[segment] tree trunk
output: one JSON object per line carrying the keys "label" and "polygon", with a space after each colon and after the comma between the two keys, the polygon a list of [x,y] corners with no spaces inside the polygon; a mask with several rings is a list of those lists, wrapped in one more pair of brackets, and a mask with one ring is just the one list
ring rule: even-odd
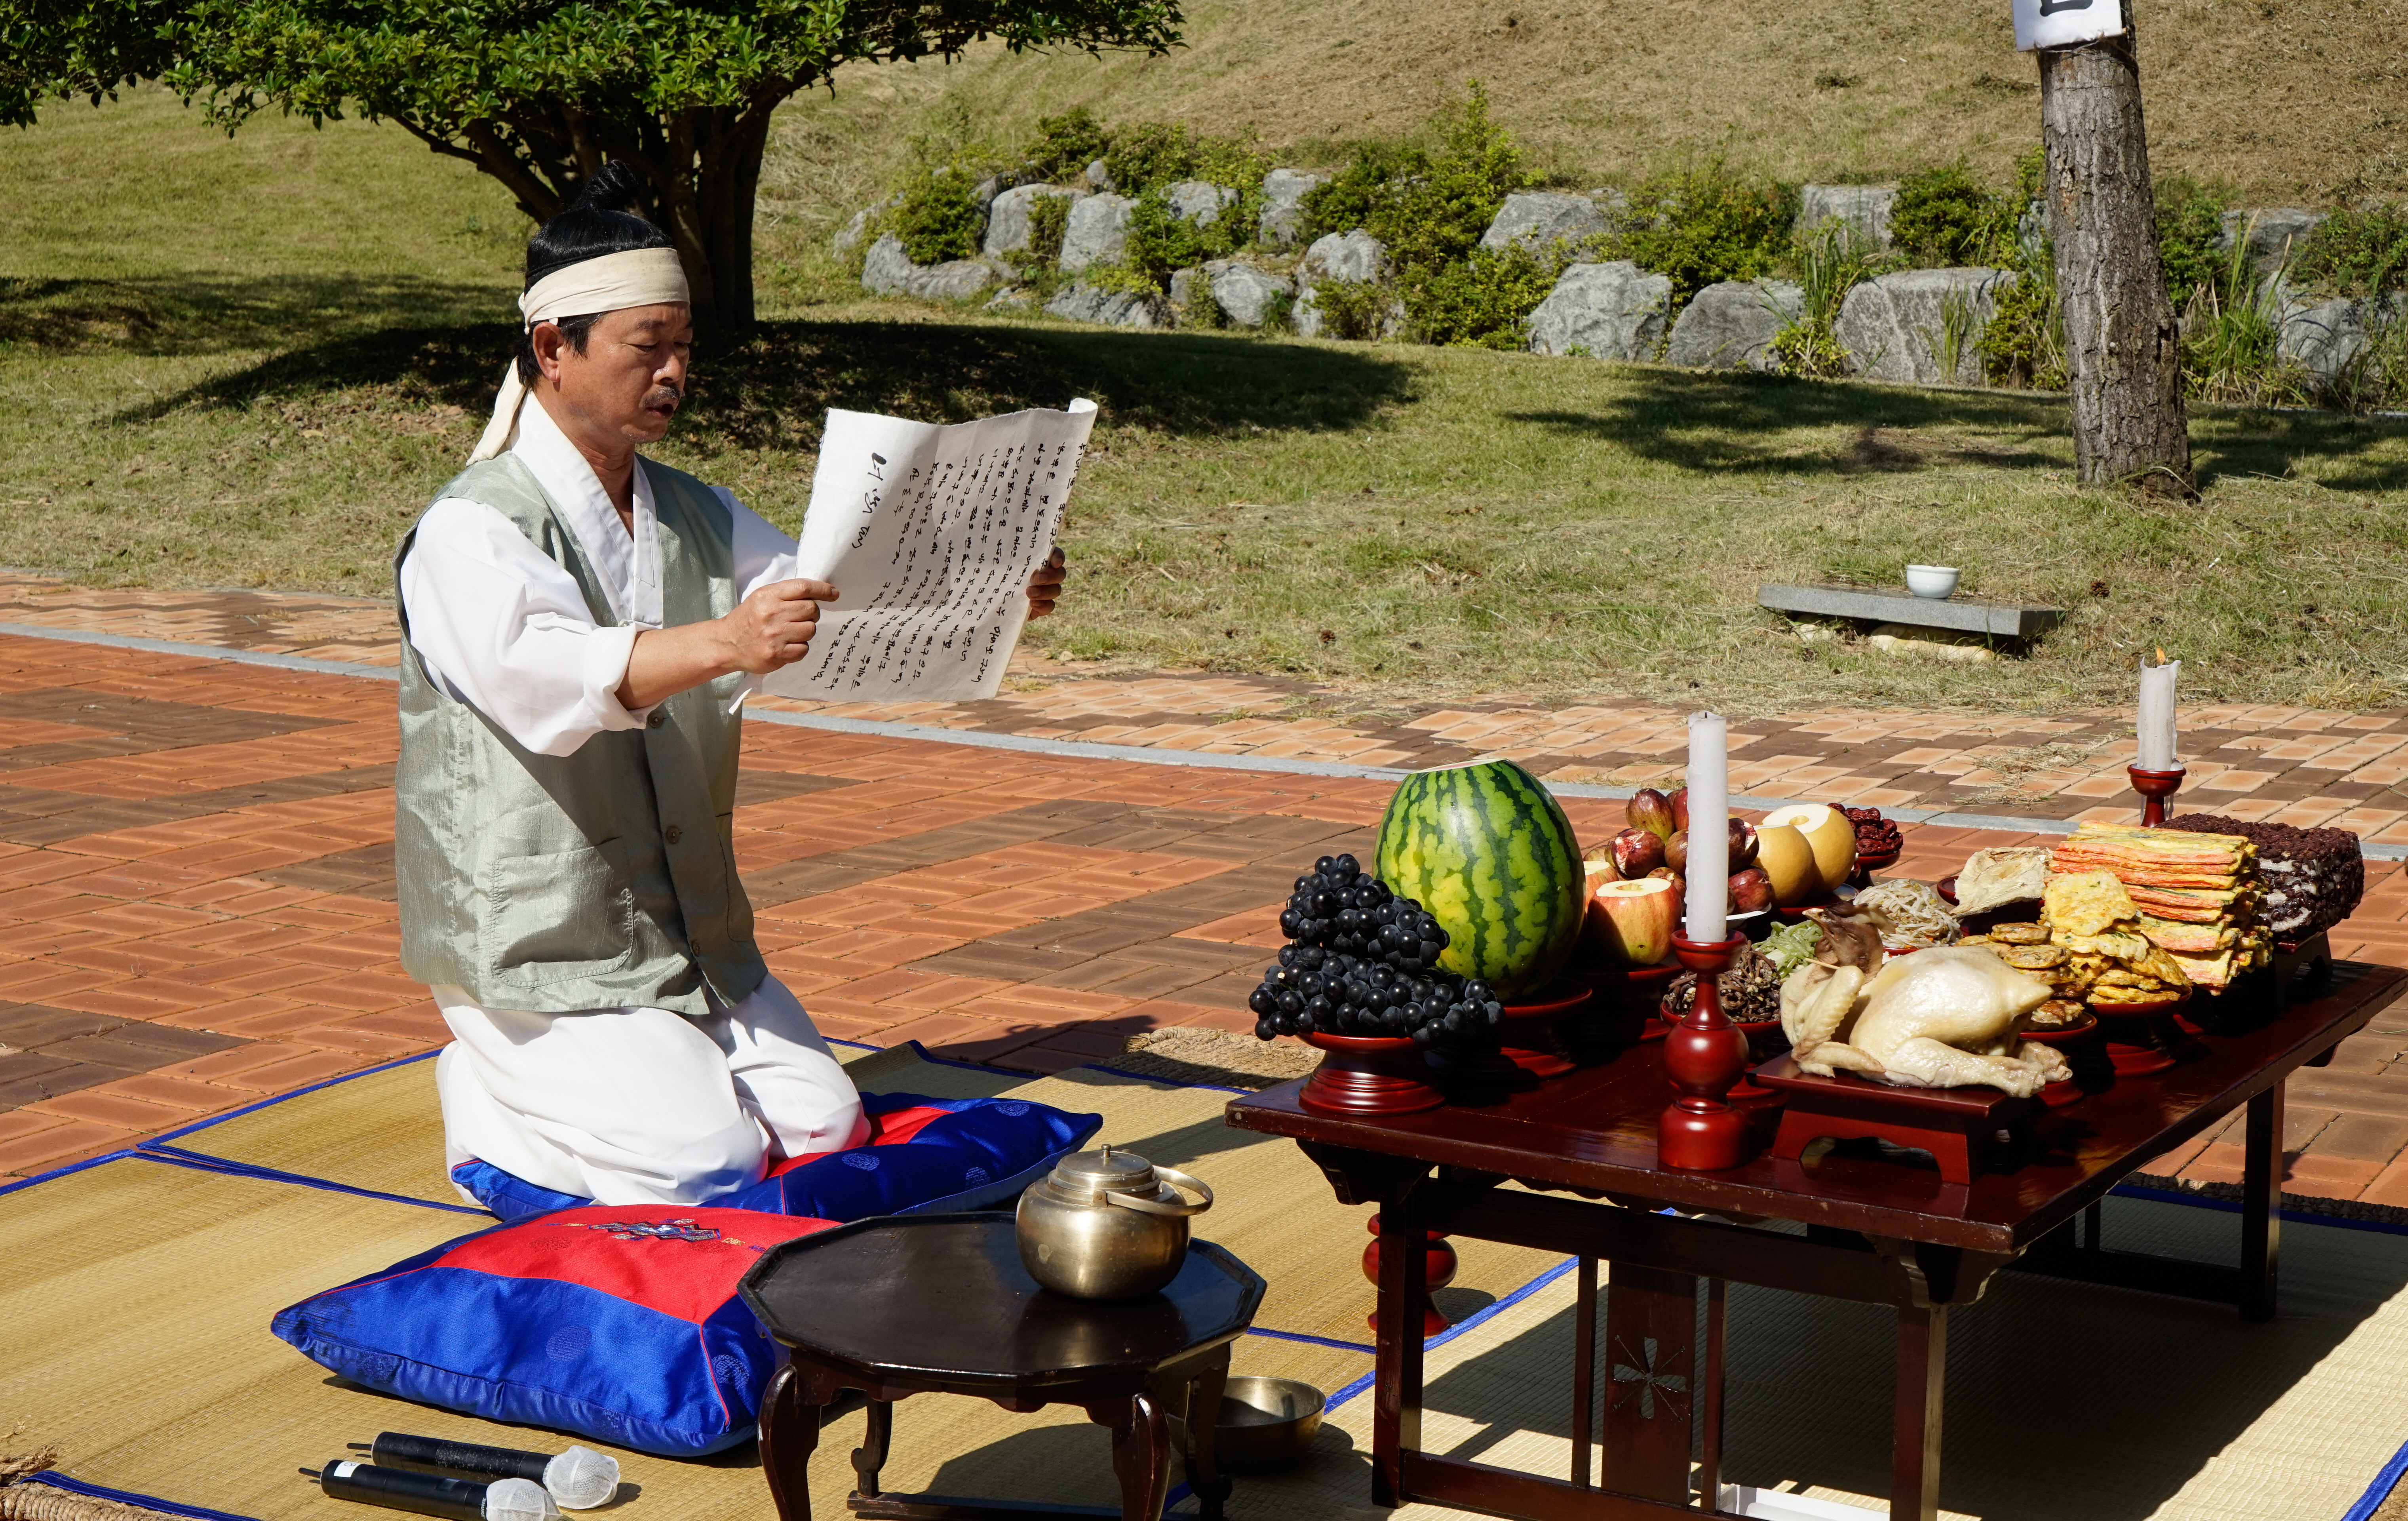
{"label": "tree trunk", "polygon": [[720,327],[732,331],[749,328],[755,321],[753,273],[753,225],[759,178],[768,130],[770,108],[764,104],[739,116],[720,151],[706,159],[699,176],[697,203]]}
{"label": "tree trunk", "polygon": [[2151,494],[2188,495],[2192,485],[2176,318],[2167,294],[2156,229],[2136,51],[2127,0],[2125,36],[2041,53],[2042,123],[2047,163],[2042,193],[2054,242],[2069,368],[2078,477],[2087,486],[2131,481]]}

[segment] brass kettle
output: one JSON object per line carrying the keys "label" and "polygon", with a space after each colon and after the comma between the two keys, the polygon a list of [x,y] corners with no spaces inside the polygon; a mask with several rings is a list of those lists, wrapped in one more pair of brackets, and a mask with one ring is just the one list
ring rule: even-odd
{"label": "brass kettle", "polygon": [[[1045,1288],[1073,1298],[1098,1299],[1134,1299],[1160,1290],[1178,1275],[1189,1242],[1188,1218],[1211,1207],[1211,1189],[1193,1177],[1106,1144],[1100,1151],[1072,1155],[1023,1194],[1016,1213],[1017,1246],[1024,1267]],[[1200,1195],[1200,1202],[1187,1202],[1181,1189]]]}

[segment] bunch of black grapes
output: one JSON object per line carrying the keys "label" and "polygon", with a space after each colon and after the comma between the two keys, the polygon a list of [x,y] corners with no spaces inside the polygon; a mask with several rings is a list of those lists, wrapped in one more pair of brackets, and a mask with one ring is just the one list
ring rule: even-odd
{"label": "bunch of black grapes", "polygon": [[1411,1039],[1422,1046],[1469,1040],[1499,1023],[1502,1006],[1485,983],[1440,969],[1437,964],[1450,936],[1416,901],[1398,896],[1347,854],[1318,859],[1312,873],[1299,878],[1279,925],[1290,940],[1249,999],[1260,1039],[1312,1032]]}

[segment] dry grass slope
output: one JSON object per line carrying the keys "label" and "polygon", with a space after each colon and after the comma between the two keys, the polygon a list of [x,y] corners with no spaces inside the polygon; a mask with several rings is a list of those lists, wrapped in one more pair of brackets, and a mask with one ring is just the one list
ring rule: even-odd
{"label": "dry grass slope", "polygon": [[[2007,4],[1918,0],[1871,8],[1845,0],[1704,0],[1655,7],[1585,0],[1294,0],[1279,5],[1202,0],[1191,7],[1187,47],[1168,58],[977,55],[946,81],[972,109],[1018,122],[1074,103],[1111,119],[1167,116],[1222,132],[1252,127],[1278,147],[1411,132],[1450,91],[1477,77],[1547,172],[1573,181],[1626,180],[1680,158],[1723,146],[1735,159],[1790,179],[1881,178],[1963,154],[2000,179],[2038,133],[2036,66],[2014,49]],[[2408,0],[2144,0],[2137,8],[2154,162],[2159,169],[2226,181],[2261,205],[2408,196]],[[921,95],[936,65],[854,73],[839,89]]]}

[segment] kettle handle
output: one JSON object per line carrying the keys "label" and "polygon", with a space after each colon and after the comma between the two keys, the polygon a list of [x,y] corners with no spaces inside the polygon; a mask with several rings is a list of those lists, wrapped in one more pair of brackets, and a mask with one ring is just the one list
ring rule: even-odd
{"label": "kettle handle", "polygon": [[1159,1179],[1202,1195],[1201,1203],[1140,1198],[1129,1194],[1111,1192],[1105,1195],[1110,1203],[1154,1214],[1179,1216],[1190,1216],[1203,1212],[1212,1205],[1214,1197],[1210,1187],[1198,1180],[1174,1169],[1157,1165],[1154,1169]]}

